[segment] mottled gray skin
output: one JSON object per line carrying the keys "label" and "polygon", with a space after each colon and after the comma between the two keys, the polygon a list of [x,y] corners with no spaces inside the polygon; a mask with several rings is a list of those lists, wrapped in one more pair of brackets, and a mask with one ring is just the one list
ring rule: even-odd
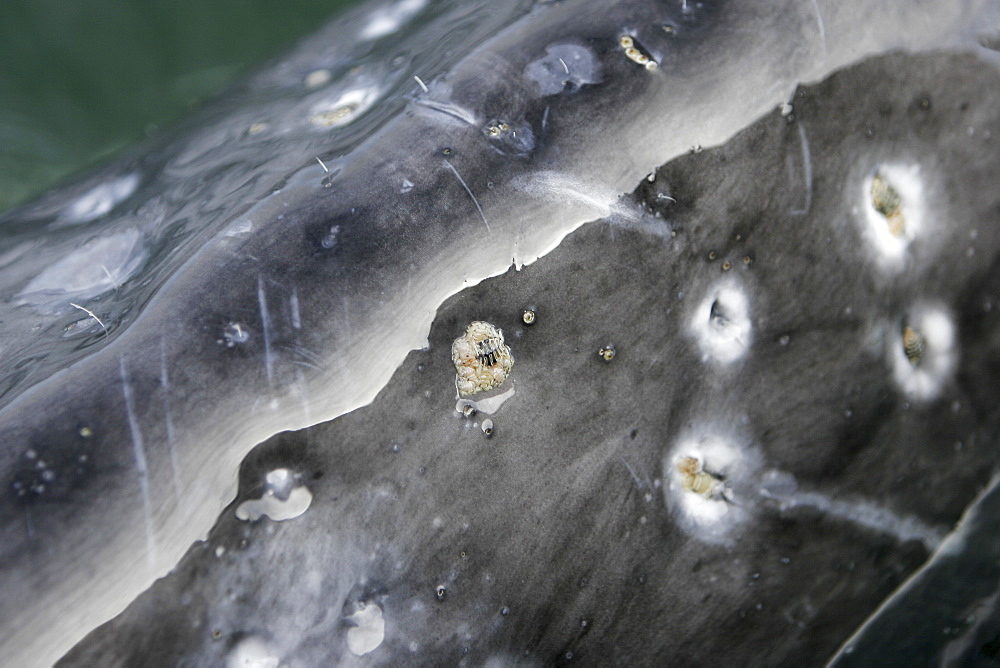
{"label": "mottled gray skin", "polygon": [[[865,21],[854,3],[792,2],[760,8],[759,3],[584,2],[473,8],[466,3],[430,7],[405,34],[363,42],[364,13],[327,30],[174,132],[96,175],[4,217],[0,263],[3,385],[0,529],[0,651],[12,664],[49,663],[169,570],[233,497],[236,467],[253,445],[284,429],[302,428],[370,403],[411,349],[421,348],[439,305],[463,287],[545,254],[569,231],[602,212],[653,168],[694,145],[719,143],[788,96],[797,82],[817,79],[867,54],[898,48],[977,47],[970,29],[986,26],[981,3],[863,3]],[[33,278],[89,239],[139,229],[150,258],[118,287],[81,304],[106,321],[108,334],[93,326],[85,339],[62,338],[84,316],[64,299],[37,306],[18,297]],[[308,126],[314,97],[299,82],[318,66],[332,69],[334,92],[380,87],[376,102],[353,122],[326,132]],[[75,225],[65,222],[65,203],[100,181],[134,172],[140,175],[140,188],[108,215]],[[597,66],[567,73],[569,83],[557,93],[533,66],[569,43],[588,52]],[[651,73],[625,58],[617,40],[628,32],[661,66]],[[484,130],[498,118],[532,130],[531,140],[495,142]],[[829,415],[811,402],[800,410],[820,434]],[[236,322],[250,338],[228,347],[224,332]],[[557,408],[577,379],[571,376],[549,395]],[[570,346],[594,324],[580,321],[561,345]],[[762,389],[755,396],[762,409],[785,403]],[[468,472],[457,462],[442,480],[443,489]],[[602,482],[593,480],[575,493],[598,495]],[[943,263],[941,276],[969,277]],[[956,499],[945,517],[950,519],[968,499]],[[427,82],[429,92],[409,83],[415,74]],[[400,411],[418,426],[426,415]],[[807,291],[828,308],[831,296]],[[250,132],[256,122],[268,122],[270,130]],[[559,500],[544,496],[541,509]]]}
{"label": "mottled gray skin", "polygon": [[[999,155],[971,137],[1000,137],[1000,74],[971,56],[892,56],[875,59],[796,92],[793,117],[773,112],[723,146],[667,163],[631,197],[644,215],[588,223],[534,265],[483,282],[449,299],[438,312],[426,349],[412,352],[371,406],[305,430],[280,434],[255,448],[241,466],[239,494],[204,541],[191,549],[175,571],[64,657],[64,665],[220,665],[249,636],[265,642],[284,665],[482,665],[486,663],[641,665],[669,660],[680,665],[810,665],[825,660],[928,556],[934,545],[807,506],[787,508],[762,494],[768,469],[793,474],[801,487],[838,500],[870,504],[945,535],[997,468],[1000,419],[995,377],[1000,358],[997,300],[1000,293],[1000,193],[989,187],[1000,167]],[[679,522],[668,483],[672,451],[685,434],[722,433],[759,459],[728,471],[737,507],[749,514],[721,544]],[[874,255],[858,210],[865,173],[892,163],[918,164],[928,194],[928,227],[909,246],[906,269],[888,277]],[[513,397],[495,415],[492,439],[455,410],[451,340],[480,318],[503,328],[515,357]],[[960,360],[933,400],[912,401],[894,380],[891,359],[896,323],[928,299],[947,304],[957,325]],[[720,367],[703,358],[688,326],[696,306],[722,277],[749,295],[753,339],[742,360]],[[858,665],[962,659],[977,655],[962,627],[945,635],[896,633],[896,642],[857,646],[851,657]],[[304,516],[281,523],[239,521],[232,509],[259,496],[268,471],[289,468],[316,498]],[[967,599],[905,612],[915,624],[996,596],[996,563],[980,557],[976,574],[955,574]],[[347,650],[345,617],[369,601],[385,610],[385,641],[359,660]],[[811,181],[800,181],[803,132],[811,148]],[[610,342],[618,354],[608,363],[595,353]],[[529,306],[539,316],[530,328],[520,318]],[[985,546],[996,522],[982,518]]]}

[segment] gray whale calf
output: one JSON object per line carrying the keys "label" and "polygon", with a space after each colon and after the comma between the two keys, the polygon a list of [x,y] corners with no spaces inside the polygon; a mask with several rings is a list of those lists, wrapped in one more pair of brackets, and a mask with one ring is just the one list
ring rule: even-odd
{"label": "gray whale calf", "polygon": [[[763,662],[828,656],[936,549],[996,466],[990,446],[997,415],[990,371],[994,368],[995,152],[997,74],[986,28],[996,27],[988,3],[929,8],[889,2],[865,9],[809,2],[769,7],[766,22],[746,3],[559,3],[465,10],[410,1],[359,12],[326,29],[159,143],[3,218],[4,372],[1,642],[13,663],[52,663],[94,628],[135,603],[65,656],[66,663],[375,662],[647,661],[663,652],[702,663],[714,657]],[[450,343],[473,320],[491,321],[506,332],[515,358],[509,394],[465,418],[456,408]],[[896,49],[947,49],[935,55],[876,55]],[[450,49],[425,47],[447,36]]]}

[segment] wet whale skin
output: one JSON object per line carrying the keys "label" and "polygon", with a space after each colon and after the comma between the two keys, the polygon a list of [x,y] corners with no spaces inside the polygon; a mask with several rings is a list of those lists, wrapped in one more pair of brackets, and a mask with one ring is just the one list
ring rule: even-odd
{"label": "wet whale skin", "polygon": [[[981,180],[996,171],[989,161],[987,95],[933,87],[992,80],[992,65],[959,58],[877,60],[853,80],[831,79],[815,114],[849,140],[817,142],[793,97],[791,114],[769,118],[783,128],[774,187],[737,189],[767,171],[757,165],[686,178],[726,151],[696,153],[694,163],[665,163],[694,145],[719,143],[790,95],[792,88],[874,51],[949,45],[975,17],[978,5],[940,8],[937,21],[889,2],[870,9],[883,30],[855,32],[850,48],[836,38],[858,28],[843,12],[792,4],[759,30],[785,38],[762,41],[742,3],[708,3],[690,8],[623,2],[587,14],[574,4],[541,4],[485,13],[452,54],[369,60],[360,68],[347,67],[367,25],[363,11],[317,37],[157,145],[4,218],[5,336],[2,470],[5,475],[2,644],[14,656],[50,661],[168,571],[232,498],[236,467],[253,445],[284,429],[300,429],[370,403],[413,349],[422,348],[441,304],[465,286],[533,261],[584,222],[611,214],[600,249],[665,253],[626,282],[623,273],[585,279],[607,261],[578,251],[561,283],[581,290],[546,304],[542,281],[531,299],[556,342],[536,365],[514,345],[515,366],[572,426],[530,420],[523,388],[497,418],[496,457],[515,457],[518,444],[543,459],[519,458],[506,501],[533,499],[534,515],[506,531],[522,558],[595,551],[601,564],[632,529],[621,510],[630,497],[652,505],[638,525],[660,532],[618,568],[659,546],[662,568],[687,569],[718,577],[724,565],[732,586],[698,584],[707,601],[686,599],[694,625],[711,618],[710,596],[750,604],[736,586],[746,562],[736,537],[685,533],[669,493],[673,441],[699,429],[698,416],[747,425],[722,432],[754,453],[732,484],[755,501],[730,512],[774,539],[809,521],[857,533],[858,558],[830,564],[825,573],[852,572],[879,546],[852,618],[821,639],[787,634],[788,653],[833,649],[930,552],[994,465],[980,446],[995,416],[979,376],[992,360],[981,287],[991,262],[990,198]],[[356,427],[371,437],[349,447],[324,435],[310,448],[335,459],[312,470],[293,457],[286,462],[313,491],[316,507],[277,530],[319,521],[336,479],[326,469],[361,467],[342,484],[359,486],[345,523],[299,571],[313,584],[328,555],[339,564],[323,610],[295,603],[318,627],[344,630],[341,618],[360,601],[376,602],[386,616],[385,662],[404,650],[429,661],[474,648],[473,638],[446,642],[473,606],[496,606],[480,591],[461,604],[459,566],[443,568],[457,542],[424,543],[426,514],[454,503],[454,522],[496,536],[509,514],[478,516],[452,492],[478,465],[454,442],[447,466],[416,466],[445,496],[441,507],[422,493],[397,520],[366,521],[377,429]],[[950,227],[928,214],[901,267],[884,261],[864,231],[864,182],[884,161],[917,165],[930,204],[965,202]],[[712,289],[694,270],[723,274],[768,275],[775,286],[747,285],[752,339],[723,372],[690,330],[691,312],[656,299]],[[567,556],[559,567],[537,566],[534,604],[512,599],[539,637],[517,642],[476,630],[482,659],[525,651],[537,662],[574,656],[568,632],[576,601],[560,588],[581,563]],[[900,400],[914,390],[891,376],[894,332],[928,308],[951,317],[957,353],[934,396]],[[283,656],[345,657],[342,637],[306,649],[234,606],[182,646],[204,659],[253,635]],[[630,356],[638,364],[613,398],[628,400],[659,428],[634,456],[617,451],[599,436],[612,398],[599,373],[629,368]],[[648,334],[645,346],[619,335],[613,364],[591,369],[598,319],[556,314],[583,301]],[[605,615],[596,635],[597,607],[573,620],[596,659],[613,657],[630,614]],[[518,326],[497,302],[492,315],[468,312],[431,332],[429,351],[444,351],[462,320],[492,317],[510,334]],[[618,202],[654,165],[679,172],[648,204]],[[136,188],[95,219],[78,203],[101,183]],[[950,452],[913,457],[877,444],[920,440],[933,425]],[[379,414],[404,416],[404,430],[441,429],[426,410],[400,399]],[[880,511],[860,530],[819,503],[819,496]],[[755,476],[771,471],[792,476],[799,491],[753,496]],[[389,499],[417,493],[409,470],[381,467]],[[391,614],[401,599],[419,611],[441,582],[449,594],[405,626]],[[287,87],[322,64],[336,74],[329,92]],[[625,58],[618,39],[627,32],[660,66],[652,72]],[[248,560],[230,571],[247,591],[268,586]],[[792,222],[752,221],[783,192]],[[927,490],[883,489],[915,463]],[[425,35],[450,24],[447,5],[425,9]],[[669,647],[661,617],[650,614],[648,651]],[[633,482],[604,499],[609,460]],[[504,144],[489,133],[499,120],[532,131]],[[742,196],[699,212],[700,188]],[[782,360],[764,344],[784,321],[788,355]],[[909,518],[917,530],[883,536],[886,516]],[[239,525],[225,512],[216,531],[253,533],[268,524]],[[752,237],[780,259],[731,252]],[[482,561],[469,574],[511,578],[509,569]],[[548,76],[562,56],[570,77],[555,91]],[[762,645],[761,636],[741,625],[740,653]],[[331,48],[323,39],[354,26],[354,40]],[[531,429],[549,430],[554,451],[534,446]],[[808,627],[819,608],[811,595],[797,619]],[[446,400],[440,420],[467,436]],[[671,382],[635,393],[646,373]],[[629,588],[619,585],[607,599],[627,608]],[[612,525],[618,532],[576,543],[572,539]],[[442,398],[454,389],[446,381],[420,391]],[[781,246],[799,238],[818,247],[808,253]],[[844,580],[830,576],[826,600],[834,601]],[[672,576],[651,589],[664,595],[678,587]],[[527,474],[562,471],[549,486]],[[428,91],[410,84],[410,72],[425,73]],[[814,525],[798,541],[823,545]],[[304,537],[286,542],[288,550],[312,549]],[[646,309],[666,322],[639,325]],[[579,347],[584,361],[556,364]],[[731,150],[740,157],[757,152],[753,143]],[[687,352],[656,349],[688,340]],[[440,356],[425,366],[446,377]],[[586,281],[600,294],[582,300]],[[273,563],[291,560],[275,545]],[[778,605],[756,599],[753,611]],[[766,575],[754,569],[748,588]]]}

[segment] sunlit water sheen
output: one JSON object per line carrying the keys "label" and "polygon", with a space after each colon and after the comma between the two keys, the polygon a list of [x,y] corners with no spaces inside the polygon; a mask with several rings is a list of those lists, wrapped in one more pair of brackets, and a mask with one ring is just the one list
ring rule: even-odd
{"label": "sunlit water sheen", "polygon": [[[223,234],[239,236],[239,227],[252,228],[252,214],[227,231],[234,215],[291,183],[319,186],[324,174],[314,158],[326,156],[328,168],[337,169],[333,156],[348,154],[407,104],[410,94],[420,90],[413,77],[431,81],[449,67],[455,49],[426,48],[462,35],[461,43],[473,44],[486,38],[490,27],[509,13],[523,10],[517,5],[501,8],[489,3],[466,3],[461,11],[442,18],[447,6],[423,7],[410,2],[386,8],[372,27],[362,24],[353,41],[337,40],[322,45],[323,35],[312,38],[276,73],[273,69],[237,85],[215,105],[151,141],[132,160],[107,167],[60,192],[0,218],[0,268],[5,272],[0,309],[7,331],[0,345],[0,408],[29,387],[111,341],[141,313],[141,308],[191,256]],[[328,127],[319,127],[309,119],[326,110],[335,114],[339,108],[344,115]],[[73,303],[90,310],[105,326],[88,326]],[[322,68],[330,73],[321,86],[313,87],[309,75]],[[38,231],[47,229],[44,254],[37,246]],[[405,20],[405,38],[398,38]]]}

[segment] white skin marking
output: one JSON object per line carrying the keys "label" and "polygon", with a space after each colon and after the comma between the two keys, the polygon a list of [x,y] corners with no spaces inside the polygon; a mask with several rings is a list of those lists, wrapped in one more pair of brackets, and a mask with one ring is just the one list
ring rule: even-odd
{"label": "white skin marking", "polygon": [[291,323],[293,328],[297,330],[301,328],[301,320],[299,306],[299,301],[297,293],[297,288],[293,286],[289,301],[291,313]]}
{"label": "white skin marking", "polygon": [[163,392],[163,403],[167,441],[173,476],[173,483],[175,498],[179,507],[181,500],[180,481],[180,470],[176,455],[174,443],[174,430],[171,413],[169,397],[169,382],[167,362],[164,341],[161,336],[160,347],[161,358],[160,371],[160,382]]}
{"label": "white skin marking", "polygon": [[264,287],[263,279],[261,275],[258,276],[258,296],[259,310],[261,315],[263,335],[265,350],[265,366],[269,387],[273,388],[273,363],[271,345],[270,320]]}
{"label": "white skin marking", "polygon": [[452,164],[448,160],[443,160],[444,164],[451,170],[469,195],[476,207],[486,227],[488,232],[491,232],[489,224],[478,201],[464,180],[460,175]]}
{"label": "white skin marking", "polygon": [[641,479],[637,475],[629,463],[621,456],[618,457],[622,463],[627,469],[634,481],[638,489],[643,489],[645,485]]}
{"label": "white skin marking", "polygon": [[802,152],[803,166],[803,176],[806,188],[806,199],[803,208],[793,210],[789,213],[795,215],[807,214],[811,206],[813,177],[812,175],[811,154],[808,141],[804,127],[800,120],[797,126],[799,134]]}
{"label": "white skin marking", "polygon": [[822,44],[825,52],[826,48],[825,30],[822,15],[819,9],[818,5],[817,0],[812,0],[812,2],[815,12],[820,35]]}
{"label": "white skin marking", "polygon": [[123,393],[133,448],[133,453],[138,474],[145,518],[147,546],[147,558],[150,569],[154,570],[157,550],[155,540],[152,517],[152,508],[148,475],[147,461],[145,455],[143,439],[137,417],[133,405],[133,396],[132,389],[128,382],[123,358],[119,358]]}

